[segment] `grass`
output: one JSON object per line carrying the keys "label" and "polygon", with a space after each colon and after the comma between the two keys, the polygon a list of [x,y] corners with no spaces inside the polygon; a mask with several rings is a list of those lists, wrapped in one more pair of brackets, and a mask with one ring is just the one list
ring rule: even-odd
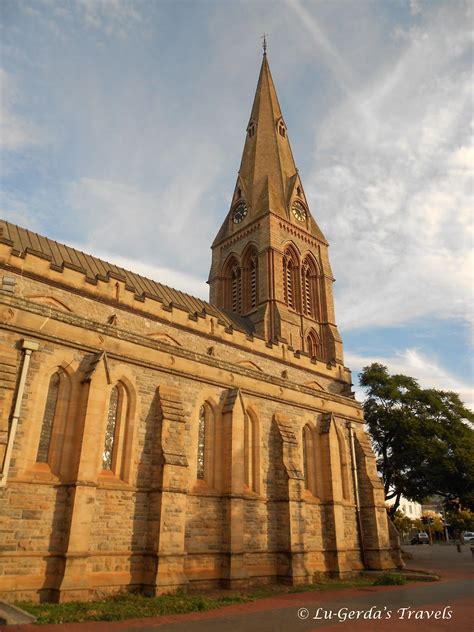
{"label": "grass", "polygon": [[404,585],[407,583],[407,579],[403,575],[396,573],[390,572],[380,574],[377,578],[372,584],[376,586],[383,585]]}
{"label": "grass", "polygon": [[38,624],[54,624],[93,621],[110,621],[203,611],[219,608],[232,604],[245,603],[268,597],[284,594],[312,591],[340,590],[350,588],[386,584],[386,582],[379,582],[381,578],[391,576],[394,584],[405,582],[404,578],[394,573],[387,573],[376,578],[358,577],[347,580],[334,580],[316,577],[313,584],[293,586],[272,585],[232,592],[223,590],[211,592],[205,596],[180,593],[155,597],[146,597],[142,595],[126,593],[93,602],[73,602],[57,604],[49,603],[36,604],[29,602],[17,602],[16,605],[35,616]]}
{"label": "grass", "polygon": [[153,598],[132,594],[121,594],[100,601],[84,602],[74,602],[55,604],[51,603],[35,604],[28,602],[19,602],[14,604],[35,616],[38,624],[55,623],[53,624],[92,621],[111,621],[127,619],[140,618],[208,610],[232,604],[244,602],[248,600],[238,596],[230,596],[215,598],[210,598],[202,596],[190,596],[178,593],[174,595],[164,595]]}

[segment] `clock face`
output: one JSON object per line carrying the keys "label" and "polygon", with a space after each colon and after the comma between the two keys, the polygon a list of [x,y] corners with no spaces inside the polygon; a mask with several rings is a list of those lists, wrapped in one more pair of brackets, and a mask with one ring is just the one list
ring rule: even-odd
{"label": "clock face", "polygon": [[292,211],[295,217],[298,221],[304,221],[306,218],[307,214],[306,210],[304,206],[301,202],[297,201],[294,201],[292,207]]}
{"label": "clock face", "polygon": [[241,223],[247,214],[248,210],[246,205],[242,202],[240,202],[234,209],[232,216],[233,222],[236,223]]}

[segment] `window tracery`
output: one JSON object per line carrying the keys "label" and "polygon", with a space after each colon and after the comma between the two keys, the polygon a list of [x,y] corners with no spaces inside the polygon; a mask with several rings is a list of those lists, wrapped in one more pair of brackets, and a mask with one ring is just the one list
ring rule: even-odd
{"label": "window tracery", "polygon": [[41,463],[48,463],[54,422],[56,416],[60,383],[60,376],[59,372],[55,372],[51,377],[49,383],[40,436],[36,459],[36,462]]}
{"label": "window tracery", "polygon": [[316,496],[315,458],[315,446],[314,442],[313,431],[309,424],[306,424],[303,429],[302,434],[303,460],[303,465],[305,488]]}
{"label": "window tracery", "polygon": [[199,410],[198,433],[197,460],[197,479],[204,479],[205,467],[206,438],[206,410],[204,405],[202,405]]}

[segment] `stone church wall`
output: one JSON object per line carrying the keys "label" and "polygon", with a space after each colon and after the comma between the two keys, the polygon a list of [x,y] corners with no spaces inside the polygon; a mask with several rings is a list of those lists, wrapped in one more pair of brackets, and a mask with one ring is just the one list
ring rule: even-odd
{"label": "stone church wall", "polygon": [[[351,388],[346,369],[313,362],[282,345],[269,346],[238,331],[229,332],[205,315],[194,320],[180,310],[165,311],[160,304],[145,305],[149,316],[81,294],[76,271],[54,272],[44,270],[45,282],[18,275],[14,293],[0,291],[0,346],[11,360],[17,379],[23,360],[21,349],[23,339],[38,341],[39,349],[32,353],[6,486],[0,487],[0,597],[69,600],[134,589],[150,593],[212,585],[236,586],[280,580],[294,583],[310,580],[316,571],[344,576],[361,567],[353,484],[348,473],[347,419],[357,427],[359,467],[363,467],[361,493],[365,508],[362,517],[373,568],[393,567],[380,487],[366,442],[359,404],[339,394]],[[120,472],[101,471],[101,455],[111,387],[120,381],[126,386],[129,418],[121,452]],[[63,392],[64,422],[56,437],[53,431],[51,464],[35,462],[47,399],[48,383],[58,366],[69,386],[67,399]],[[198,417],[205,402],[212,414],[207,447],[205,480],[197,480]],[[302,431],[309,423],[314,441],[315,489],[307,491],[303,472]],[[244,479],[245,429],[249,418],[253,418],[253,478],[250,488]],[[74,292],[49,283],[47,276],[67,274]],[[4,422],[11,411],[2,412]]]}

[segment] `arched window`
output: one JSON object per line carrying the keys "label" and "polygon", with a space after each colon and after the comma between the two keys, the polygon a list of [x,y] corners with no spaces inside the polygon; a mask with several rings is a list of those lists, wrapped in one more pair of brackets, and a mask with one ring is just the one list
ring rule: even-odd
{"label": "arched window", "polygon": [[60,383],[60,375],[58,371],[51,376],[49,383],[45,407],[44,411],[40,437],[36,459],[36,462],[41,463],[48,463],[49,456],[54,423],[56,416]]}
{"label": "arched window", "polygon": [[236,263],[233,267],[231,271],[231,281],[232,303],[232,311],[239,313],[241,312],[241,300],[242,290],[241,275],[241,271],[240,267]]}
{"label": "arched window", "polygon": [[250,259],[250,308],[256,308],[258,301],[258,259],[255,253]]}
{"label": "arched window", "polygon": [[102,465],[104,470],[112,470],[113,465],[114,449],[116,446],[116,435],[118,414],[119,402],[119,391],[116,385],[112,389],[109,401],[107,420],[103,453]]}
{"label": "arched window", "polygon": [[246,486],[251,490],[255,492],[259,492],[259,434],[258,421],[254,414],[247,409],[244,420],[244,481]]}
{"label": "arched window", "polygon": [[305,488],[316,496],[315,458],[315,448],[313,431],[309,424],[306,424],[303,429],[302,434],[303,458],[303,464]]}
{"label": "arched window", "polygon": [[198,430],[197,466],[197,479],[204,479],[205,467],[206,443],[206,410],[204,405],[200,407],[199,415]]}
{"label": "arched window", "polygon": [[343,500],[350,500],[350,472],[348,450],[347,445],[342,429],[337,427],[337,433],[341,473],[342,490]]}
{"label": "arched window", "polygon": [[277,125],[279,134],[284,138],[286,137],[286,128],[284,123],[282,119],[280,119]]}
{"label": "arched window", "polygon": [[245,252],[243,259],[243,270],[244,274],[243,289],[243,303],[244,313],[245,313],[257,307],[258,303],[258,255],[257,251],[253,246]]}
{"label": "arched window", "polygon": [[319,310],[318,309],[317,277],[316,266],[310,257],[306,257],[303,262],[302,267],[302,301],[303,313],[309,317],[317,319]]}
{"label": "arched window", "polygon": [[106,424],[102,455],[102,469],[113,473],[120,478],[125,478],[130,468],[129,456],[131,439],[130,414],[129,395],[123,383],[119,382],[112,387],[108,403]]}
{"label": "arched window", "polygon": [[224,300],[226,308],[238,313],[242,313],[242,277],[241,268],[237,259],[234,255],[227,263],[224,269]]}
{"label": "arched window", "polygon": [[197,447],[196,455],[197,459],[196,474],[197,480],[205,483],[207,487],[213,488],[215,481],[215,451],[216,439],[215,434],[214,411],[213,406],[206,400],[199,408],[198,418]]}
{"label": "arched window", "polygon": [[296,309],[297,301],[297,287],[296,285],[298,261],[292,249],[288,248],[284,253],[283,262],[283,277],[284,299],[287,306],[293,309]]}
{"label": "arched window", "polygon": [[312,329],[307,335],[306,339],[307,351],[311,358],[320,358],[321,356],[320,342],[318,335]]}

